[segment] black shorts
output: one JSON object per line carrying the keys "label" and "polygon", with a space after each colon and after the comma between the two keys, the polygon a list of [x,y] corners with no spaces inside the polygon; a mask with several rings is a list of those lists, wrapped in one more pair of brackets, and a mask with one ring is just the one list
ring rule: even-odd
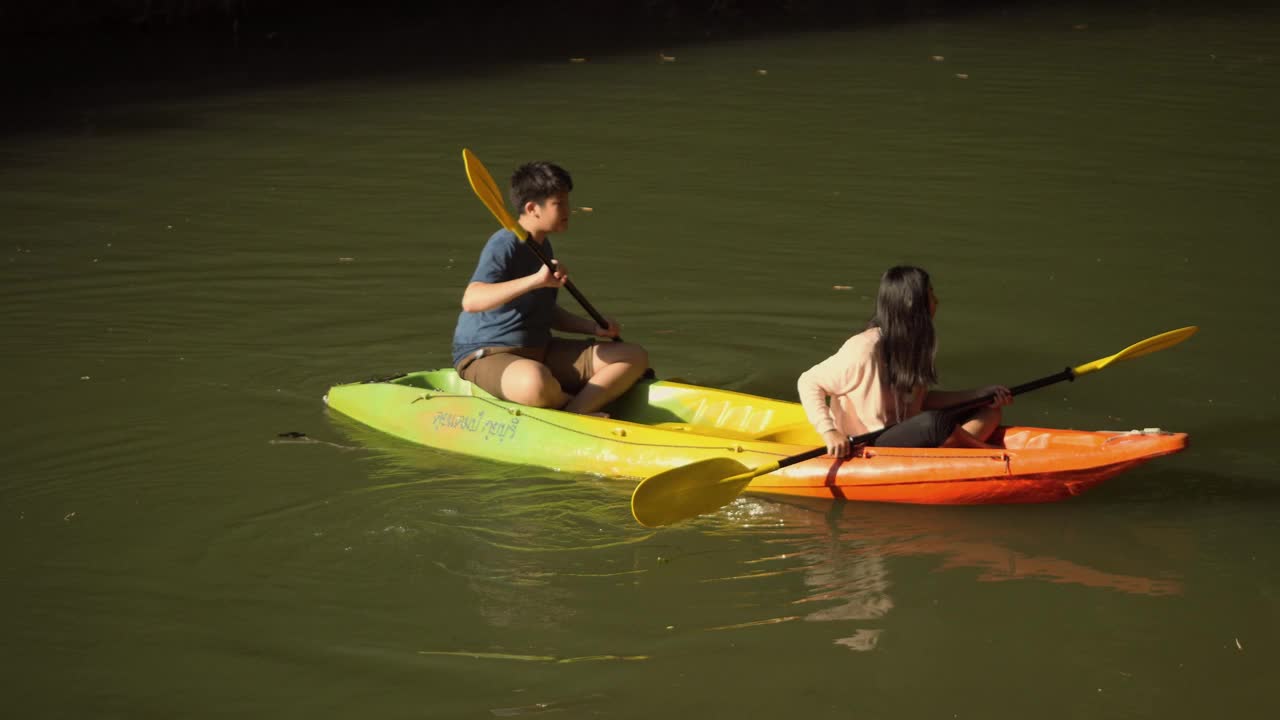
{"label": "black shorts", "polygon": [[960,410],[930,410],[922,412],[902,422],[892,426],[874,440],[871,444],[878,447],[920,448],[932,448],[942,446],[952,434],[957,426],[973,417],[980,410],[971,408]]}

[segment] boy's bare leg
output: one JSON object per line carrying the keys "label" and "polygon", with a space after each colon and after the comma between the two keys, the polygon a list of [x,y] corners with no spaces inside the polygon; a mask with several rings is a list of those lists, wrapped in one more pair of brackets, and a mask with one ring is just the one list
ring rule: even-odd
{"label": "boy's bare leg", "polygon": [[561,408],[570,399],[547,367],[542,363],[529,359],[521,359],[510,364],[502,374],[501,383],[502,395],[509,401],[528,406],[544,408]]}
{"label": "boy's bare leg", "polygon": [[591,349],[595,354],[593,359],[594,373],[582,390],[562,408],[569,412],[584,414],[595,413],[630,388],[641,377],[648,366],[648,356],[643,347],[630,343],[609,342],[596,345]]}

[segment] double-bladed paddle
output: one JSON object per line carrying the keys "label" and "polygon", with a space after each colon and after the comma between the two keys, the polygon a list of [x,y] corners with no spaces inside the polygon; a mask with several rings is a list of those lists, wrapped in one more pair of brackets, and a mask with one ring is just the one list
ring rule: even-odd
{"label": "double-bladed paddle", "polygon": [[[729,457],[710,458],[667,470],[649,477],[639,483],[633,492],[631,503],[632,514],[641,525],[652,527],[666,525],[713,511],[731,502],[757,477],[797,463],[824,455],[828,449],[823,446],[751,469]],[[1116,362],[1132,359],[1177,345],[1197,332],[1198,326],[1189,326],[1154,336],[1125,348],[1118,353],[1011,388],[1010,392],[1016,395],[1101,370]],[[867,444],[890,428],[885,428],[849,438],[851,445]],[[952,406],[945,410],[957,410],[985,405],[992,400],[990,396]]]}
{"label": "double-bladed paddle", "polygon": [[[501,194],[494,180],[477,156],[468,149],[464,148],[462,153],[467,176],[472,189],[503,227],[515,234],[521,243],[532,251],[546,266],[554,271],[553,264],[536,242],[528,242],[528,233],[508,212]],[[566,281],[564,286],[601,328],[608,328],[608,322],[588,301],[577,289],[571,281]],[[614,337],[618,341],[622,341],[622,337]]]}

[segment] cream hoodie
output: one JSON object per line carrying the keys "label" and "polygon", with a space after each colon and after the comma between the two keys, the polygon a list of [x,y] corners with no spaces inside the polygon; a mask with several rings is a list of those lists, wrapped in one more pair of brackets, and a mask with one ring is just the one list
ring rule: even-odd
{"label": "cream hoodie", "polygon": [[859,435],[908,418],[920,412],[924,397],[923,388],[917,388],[903,416],[896,417],[892,394],[884,391],[881,381],[882,366],[877,360],[875,349],[881,333],[879,328],[871,328],[848,339],[835,354],[814,366],[800,376],[797,385],[800,399],[810,422],[819,434],[835,429],[846,435]]}

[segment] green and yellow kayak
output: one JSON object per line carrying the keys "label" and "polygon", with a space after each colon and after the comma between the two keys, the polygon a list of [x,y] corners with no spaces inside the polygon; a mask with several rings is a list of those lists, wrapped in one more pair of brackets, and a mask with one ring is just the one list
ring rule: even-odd
{"label": "green and yellow kayak", "polygon": [[[413,372],[399,377],[334,386],[325,397],[328,407],[363,424],[417,444],[466,455],[563,471],[637,480],[696,461],[727,456],[752,468],[823,445],[798,403],[669,381],[643,380],[609,406],[607,419],[523,406],[502,401],[458,377],[452,369]],[[1004,427],[992,438],[1001,449],[932,449],[860,448],[852,458],[817,457],[752,479],[750,492],[868,501],[938,504],[1018,503],[1055,501],[1073,496],[1149,459],[1185,449],[1187,435],[1158,431],[1096,432],[1027,427]]]}

